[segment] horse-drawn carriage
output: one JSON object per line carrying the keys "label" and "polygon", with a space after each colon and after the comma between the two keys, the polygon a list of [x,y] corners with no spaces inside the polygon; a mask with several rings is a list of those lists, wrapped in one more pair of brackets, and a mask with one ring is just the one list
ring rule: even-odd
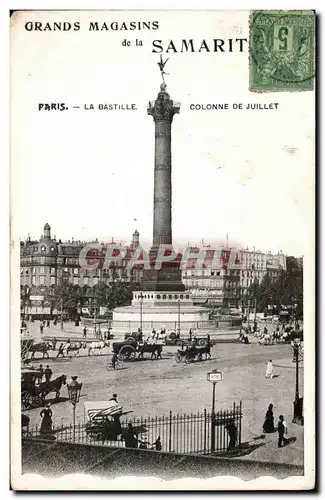
{"label": "horse-drawn carriage", "polygon": [[53,350],[54,351],[56,347],[56,341],[40,341],[36,342],[34,338],[25,338],[21,340],[21,359],[25,361],[30,353],[31,355],[30,359],[34,359],[36,353],[42,354],[42,358],[49,358],[49,351]]}
{"label": "horse-drawn carriage", "polygon": [[101,440],[99,441],[109,440],[113,441],[122,440],[128,429],[120,422],[120,418],[124,415],[132,412],[130,411],[123,411],[123,406],[112,400],[109,401],[105,401],[85,402],[84,404],[86,420],[87,420],[85,428],[87,435],[91,437],[95,440]]}
{"label": "horse-drawn carriage", "polygon": [[36,407],[44,405],[46,396],[52,392],[55,392],[55,399],[59,401],[61,387],[66,384],[66,375],[62,375],[50,381],[40,382],[43,373],[39,370],[31,368],[32,369],[21,369],[21,404],[22,410],[26,410],[32,407]]}
{"label": "horse-drawn carriage", "polygon": [[21,406],[22,410],[25,410],[35,405],[35,406],[42,405],[43,401],[37,385],[36,383],[41,375],[41,371],[34,369],[21,369]]}
{"label": "horse-drawn carriage", "polygon": [[123,361],[132,361],[136,359],[143,359],[144,353],[151,353],[151,359],[157,359],[161,358],[161,354],[163,350],[163,346],[162,343],[152,342],[140,342],[135,339],[129,336],[126,340],[119,342],[113,342],[112,348],[114,353]]}
{"label": "horse-drawn carriage", "polygon": [[211,344],[207,342],[207,345],[202,346],[194,344],[185,347],[185,349],[179,349],[175,355],[175,359],[177,363],[183,362],[190,363],[196,361],[202,361],[205,354],[205,360],[210,359],[211,355]]}

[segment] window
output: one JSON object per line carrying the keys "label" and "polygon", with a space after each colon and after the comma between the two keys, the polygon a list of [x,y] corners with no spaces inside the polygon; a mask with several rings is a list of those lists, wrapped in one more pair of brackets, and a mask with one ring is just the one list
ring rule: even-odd
{"label": "window", "polygon": [[73,274],[76,275],[78,275],[79,269],[78,268],[74,268],[73,270]]}
{"label": "window", "polygon": [[36,285],[36,278],[34,275],[32,278],[32,285]]}
{"label": "window", "polygon": [[88,285],[89,283],[89,277],[88,276],[84,276],[83,281],[84,281],[84,285]]}
{"label": "window", "polygon": [[45,267],[40,267],[40,274],[44,274],[45,273],[44,268]]}
{"label": "window", "polygon": [[166,299],[166,295],[165,294],[161,297],[164,299]]}
{"label": "window", "polygon": [[36,269],[34,266],[32,269],[32,274],[36,274]]}
{"label": "window", "polygon": [[180,299],[184,299],[182,298],[184,297],[182,293],[180,296]]}
{"label": "window", "polygon": [[56,280],[55,276],[51,276],[50,282],[51,280],[51,285],[55,285],[56,284]]}
{"label": "window", "polygon": [[162,297],[159,295],[157,295],[157,299],[160,299]]}
{"label": "window", "polygon": [[51,269],[51,273],[52,275],[55,274],[55,269],[53,266]]}
{"label": "window", "polygon": [[39,283],[40,285],[44,285],[45,283],[45,276],[40,276]]}
{"label": "window", "polygon": [[186,299],[189,299],[191,297],[188,295],[186,295]]}
{"label": "window", "polygon": [[95,276],[93,279],[94,286],[95,285],[97,285],[99,280],[98,277]]}
{"label": "window", "polygon": [[73,285],[78,285],[79,281],[79,278],[77,277],[73,277]]}
{"label": "window", "polygon": [[211,271],[211,276],[214,276],[215,274],[215,272],[213,271]]}
{"label": "window", "polygon": [[219,271],[215,274],[218,276],[220,276],[220,271]]}
{"label": "window", "polygon": [[168,296],[169,300],[172,300],[172,295],[170,295]]}

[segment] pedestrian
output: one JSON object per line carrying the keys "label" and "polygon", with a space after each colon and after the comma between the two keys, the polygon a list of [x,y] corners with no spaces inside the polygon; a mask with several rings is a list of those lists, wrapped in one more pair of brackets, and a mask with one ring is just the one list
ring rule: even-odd
{"label": "pedestrian", "polygon": [[64,344],[62,342],[59,347],[58,352],[56,357],[58,358],[60,355],[64,358],[65,357],[64,354],[63,348]]}
{"label": "pedestrian", "polygon": [[47,327],[50,327],[50,321],[48,318],[47,323]]}
{"label": "pedestrian", "polygon": [[265,374],[265,378],[267,379],[271,378],[272,380],[273,376],[273,365],[272,360],[268,360],[270,361],[267,364],[267,366]]}
{"label": "pedestrian", "polygon": [[116,401],[114,402],[118,403],[117,398],[117,394],[113,394],[113,395],[110,399],[109,401]]}
{"label": "pedestrian", "polygon": [[159,435],[158,437],[154,443],[153,442],[153,447],[154,447],[156,451],[161,451],[162,449],[161,439]]}
{"label": "pedestrian", "polygon": [[269,406],[265,416],[265,419],[263,425],[263,432],[266,433],[270,433],[274,432],[275,428],[274,425],[274,421],[273,404],[269,404]]}
{"label": "pedestrian", "polygon": [[86,335],[87,331],[86,326],[84,326],[83,331],[83,338],[86,338]]}
{"label": "pedestrian", "polygon": [[287,440],[286,439],[283,434],[287,434],[287,426],[283,415],[281,415],[280,414],[277,428],[278,432],[278,447],[280,447],[284,446]]}
{"label": "pedestrian", "polygon": [[40,324],[40,330],[41,336],[43,333],[44,326],[42,321]]}
{"label": "pedestrian", "polygon": [[45,382],[48,383],[49,383],[52,375],[52,371],[49,366],[50,365],[47,365],[45,370],[44,372],[45,378]]}
{"label": "pedestrian", "polygon": [[37,378],[38,379],[38,383],[39,385],[42,381],[44,373],[44,370],[42,364],[40,364],[39,367],[38,371],[40,372]]}
{"label": "pedestrian", "polygon": [[138,440],[132,425],[132,423],[129,423],[128,425],[128,429],[125,435],[125,447],[130,448],[138,448]]}
{"label": "pedestrian", "polygon": [[40,434],[52,434],[52,411],[50,407],[50,403],[47,403],[46,407],[40,412],[40,416],[42,417],[42,420],[40,428]]}
{"label": "pedestrian", "polygon": [[231,421],[226,425],[227,433],[228,431],[229,440],[228,447],[228,451],[235,449],[237,438],[237,428],[234,422],[235,421]]}

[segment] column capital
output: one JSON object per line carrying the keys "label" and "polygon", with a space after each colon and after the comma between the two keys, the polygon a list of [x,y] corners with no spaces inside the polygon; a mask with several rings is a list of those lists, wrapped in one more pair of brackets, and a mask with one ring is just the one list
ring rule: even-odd
{"label": "column capital", "polygon": [[169,95],[165,90],[161,90],[158,95],[155,101],[150,101],[147,108],[147,113],[153,117],[155,123],[161,121],[166,121],[172,123],[173,118],[174,114],[179,113],[180,109],[180,104],[175,102],[171,100]]}

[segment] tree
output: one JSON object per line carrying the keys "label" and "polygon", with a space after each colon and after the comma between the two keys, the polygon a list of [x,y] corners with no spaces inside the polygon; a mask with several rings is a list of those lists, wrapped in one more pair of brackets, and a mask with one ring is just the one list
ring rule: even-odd
{"label": "tree", "polygon": [[303,270],[302,266],[297,258],[291,256],[287,258],[287,270],[281,270],[276,280],[272,280],[268,274],[265,275],[260,284],[256,279],[247,292],[250,299],[256,300],[256,308],[258,312],[262,312],[269,306],[275,306],[279,310],[281,306],[285,306],[289,308],[295,309],[295,313],[298,319],[302,319],[303,315]]}

